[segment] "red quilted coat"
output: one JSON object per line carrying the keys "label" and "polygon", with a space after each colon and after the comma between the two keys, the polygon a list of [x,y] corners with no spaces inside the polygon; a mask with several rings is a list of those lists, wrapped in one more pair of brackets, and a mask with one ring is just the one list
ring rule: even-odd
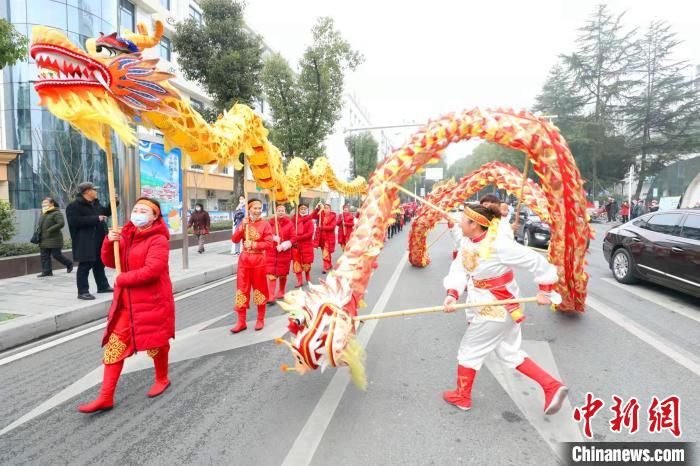
{"label": "red quilted coat", "polygon": [[[169,231],[161,217],[149,229],[140,232],[130,221],[122,229],[122,238],[120,242],[120,254],[122,271],[115,280],[114,289],[114,298],[108,316],[108,324],[105,330],[102,345],[106,344],[116,319],[117,312],[125,312],[129,313],[134,346],[137,351],[152,349],[164,346],[175,333],[175,308],[171,282],[169,274]],[[101,248],[101,261],[108,267],[115,268],[114,251],[113,243],[106,237]]]}
{"label": "red quilted coat", "polygon": [[[279,233],[280,242],[278,243],[273,241],[266,251],[265,255],[266,261],[266,275],[286,276],[288,273],[292,258],[292,252],[291,245],[295,243],[296,239],[293,222],[286,216],[284,217],[278,217],[277,222]],[[274,236],[277,236],[277,231],[275,223],[274,217],[268,219]],[[289,249],[282,251],[277,251],[277,246],[288,241],[290,244]]]}
{"label": "red quilted coat", "polygon": [[337,214],[334,212],[325,212],[319,213],[316,209],[312,215],[312,219],[319,221],[316,229],[314,241],[316,246],[322,248],[327,247],[329,252],[334,253],[336,237],[335,231],[337,223]]}
{"label": "red quilted coat", "polygon": [[338,227],[338,242],[341,244],[346,244],[350,237],[354,227],[354,221],[356,217],[352,213],[348,212],[342,212],[338,217],[337,223]]}
{"label": "red quilted coat", "polygon": [[295,247],[299,250],[301,257],[300,262],[304,264],[312,264],[314,261],[314,245],[313,243],[314,227],[313,221],[310,215],[300,216],[299,217],[297,222],[296,216],[291,218],[291,222],[296,231],[296,240]]}

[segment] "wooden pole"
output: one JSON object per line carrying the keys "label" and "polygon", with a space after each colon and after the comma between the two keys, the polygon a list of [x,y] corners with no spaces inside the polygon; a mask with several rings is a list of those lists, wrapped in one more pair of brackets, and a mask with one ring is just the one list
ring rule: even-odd
{"label": "wooden pole", "polygon": [[276,206],[275,191],[273,187],[272,193],[271,191],[270,195],[273,211],[275,226],[276,236],[280,237],[279,236],[279,231],[278,218],[276,212]]}
{"label": "wooden pole", "polygon": [[397,184],[393,183],[395,187],[399,190],[412,197],[436,211],[440,213],[448,219],[455,223],[459,223],[459,220],[453,218],[450,214],[434,204],[419,196],[414,194]]}
{"label": "wooden pole", "polygon": [[429,250],[434,244],[438,242],[438,241],[446,232],[450,230],[451,229],[447,228],[441,232],[438,237],[433,240],[426,248],[426,250]]}
{"label": "wooden pole", "polygon": [[[188,175],[186,158],[187,156],[183,153],[181,157],[182,187],[181,185],[182,197],[182,216],[181,223],[182,245],[181,244],[182,252],[182,267],[184,271],[189,268],[189,240],[187,231],[188,219],[188,213],[189,199],[187,179]],[[204,167],[205,172],[208,167]],[[197,193],[195,191],[195,199]]]}
{"label": "wooden pole", "polygon": [[[105,142],[105,148],[109,197],[112,221],[112,227],[115,231],[119,231],[119,226],[118,213],[116,199],[116,192],[114,178],[113,162],[111,138],[110,126],[103,125],[103,135]],[[121,267],[119,242],[113,242],[116,274],[118,275],[121,271]]]}
{"label": "wooden pole", "polygon": [[[247,167],[248,163],[247,158],[245,154],[243,154],[243,188],[245,200],[245,218],[250,222],[250,211],[248,203],[248,195],[246,187],[247,173]],[[248,241],[249,239],[249,226],[247,221],[245,224],[245,240]]]}
{"label": "wooden pole", "polygon": [[[444,312],[444,306],[435,306],[433,307],[429,307],[398,311],[383,313],[362,315],[353,317],[353,321],[363,321],[389,318],[422,314],[440,312]],[[536,302],[537,298],[535,297],[527,297],[529,298],[524,298],[504,300],[500,300],[477,303],[472,303],[456,304],[453,306],[454,310],[475,307],[495,306],[512,304]]]}

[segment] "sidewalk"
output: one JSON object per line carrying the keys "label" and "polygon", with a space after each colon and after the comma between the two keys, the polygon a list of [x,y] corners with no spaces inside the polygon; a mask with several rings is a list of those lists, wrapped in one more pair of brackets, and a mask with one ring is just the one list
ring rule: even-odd
{"label": "sidewalk", "polygon": [[[89,279],[92,294],[97,298],[93,301],[85,301],[77,299],[76,276],[76,270],[69,274],[62,268],[54,268],[54,277],[37,278],[35,274],[0,280],[0,314],[11,314],[21,316],[0,322],[0,352],[50,334],[67,330],[98,319],[106,317],[112,298],[112,294],[97,294],[92,272]],[[230,256],[231,241],[224,241],[207,244],[205,254],[198,254],[196,246],[189,248],[189,269],[182,270],[182,249],[170,250],[170,274],[175,294],[235,274],[238,256]],[[113,285],[114,269],[106,269],[108,279]]]}

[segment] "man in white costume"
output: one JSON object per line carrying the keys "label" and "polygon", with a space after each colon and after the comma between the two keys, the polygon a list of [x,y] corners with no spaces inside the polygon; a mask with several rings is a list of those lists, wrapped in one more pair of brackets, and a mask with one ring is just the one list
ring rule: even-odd
{"label": "man in white costume", "polygon": [[[532,274],[534,282],[540,287],[536,302],[541,305],[561,303],[561,296],[552,289],[558,279],[556,267],[549,263],[539,254],[497,233],[499,227],[500,213],[499,206],[490,207],[474,204],[465,205],[461,226],[463,237],[457,257],[452,263],[444,284],[447,294],[444,303],[446,312],[454,312],[454,307],[466,286],[468,291],[467,302],[474,303],[517,298],[520,292],[514,278],[512,267],[525,270]],[[457,389],[443,393],[444,400],[464,410],[470,409],[472,384],[486,357],[492,352],[507,365],[514,368],[535,381],[543,388],[545,398],[544,411],[547,415],[557,413],[568,392],[568,388],[533,362],[521,348],[521,332],[520,323],[525,319],[519,303],[504,306],[492,306],[469,308],[467,312],[468,328],[461,342],[458,354]]]}

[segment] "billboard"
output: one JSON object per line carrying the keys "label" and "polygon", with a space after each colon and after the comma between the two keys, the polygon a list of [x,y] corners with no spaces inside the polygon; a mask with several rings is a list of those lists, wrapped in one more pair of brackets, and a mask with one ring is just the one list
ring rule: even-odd
{"label": "billboard", "polygon": [[443,168],[439,167],[437,168],[426,168],[425,170],[425,174],[426,180],[433,180],[437,181],[443,179]]}
{"label": "billboard", "polygon": [[181,150],[176,148],[166,153],[163,144],[147,141],[139,140],[139,155],[141,196],[146,196],[158,200],[161,205],[163,217],[171,234],[182,232],[182,191]]}

